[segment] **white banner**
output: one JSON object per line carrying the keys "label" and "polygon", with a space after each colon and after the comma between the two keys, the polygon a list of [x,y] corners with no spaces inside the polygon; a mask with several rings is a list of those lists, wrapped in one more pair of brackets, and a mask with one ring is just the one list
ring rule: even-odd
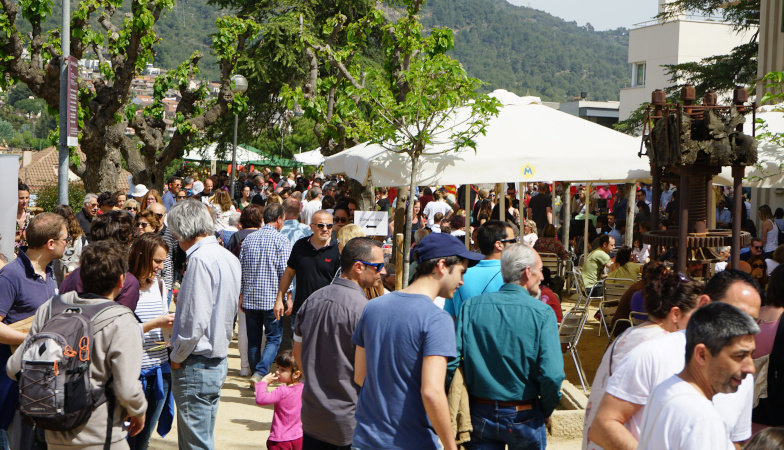
{"label": "white banner", "polygon": [[14,258],[14,240],[16,228],[16,216],[18,200],[18,187],[19,155],[0,155],[0,192],[5,192],[9,194],[0,196],[0,238],[0,252],[11,262]]}

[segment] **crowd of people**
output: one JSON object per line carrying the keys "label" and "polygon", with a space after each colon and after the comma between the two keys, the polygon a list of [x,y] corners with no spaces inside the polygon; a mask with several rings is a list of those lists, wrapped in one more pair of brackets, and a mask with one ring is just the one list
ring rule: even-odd
{"label": "crowd of people", "polygon": [[[507,185],[504,216],[494,188],[419,187],[413,193],[411,277],[399,291],[391,252],[382,243],[392,234],[397,190],[378,188],[372,210],[389,212],[390,235],[369,237],[353,222],[360,205],[344,180],[333,176],[285,174],[280,167],[240,174],[230,196],[232,179],[224,172],[200,180],[192,176],[168,178],[163,194],[139,184],[124,192],[87,194],[78,213],[66,205],[33,216],[28,210],[29,188],[20,182],[16,258],[0,269],[0,359],[7,367],[0,375],[0,448],[148,448],[154,432],[165,437],[176,418],[179,448],[214,448],[216,419],[231,340],[238,339],[241,372],[259,405],[275,405],[267,447],[273,449],[458,448],[545,448],[548,422],[560,401],[565,367],[558,329],[564,313],[558,296],[569,293],[543,263],[540,252],[575,259],[565,246],[589,250],[581,268],[585,289],[599,296],[604,276],[630,281],[623,303],[646,316],[642,324],[618,332],[599,365],[587,405],[583,448],[731,448],[774,440],[782,418],[777,370],[784,360],[778,323],[784,308],[784,267],[757,266],[784,256],[764,238],[749,246],[748,271],[718,270],[713,273],[677,273],[641,244],[648,220],[633,227],[635,247],[614,247],[625,239],[625,196],[617,193],[614,202],[591,202],[612,197],[611,190],[577,191],[570,211],[564,211],[560,186],[530,183],[522,193]],[[111,393],[79,427],[61,431],[31,426],[20,406],[19,385],[34,337],[47,325],[54,303],[89,307],[109,300],[134,313],[114,316],[93,331],[89,371],[94,388]],[[559,222],[595,218],[590,239],[583,242],[581,232],[564,238]],[[650,212],[644,187],[636,192],[638,218],[660,213],[665,221],[673,202],[662,202],[662,211]],[[775,216],[760,207],[763,235],[778,233]],[[755,386],[755,370],[766,373],[766,397]],[[291,326],[292,349],[283,341]],[[13,325],[31,320],[27,331]]]}

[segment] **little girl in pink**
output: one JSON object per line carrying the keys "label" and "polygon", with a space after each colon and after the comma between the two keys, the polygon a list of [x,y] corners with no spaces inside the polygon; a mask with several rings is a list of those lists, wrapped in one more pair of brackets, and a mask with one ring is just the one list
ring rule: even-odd
{"label": "little girl in pink", "polygon": [[[302,374],[290,350],[278,355],[276,362],[278,367],[274,374],[268,374],[255,384],[256,404],[261,405],[274,405],[274,413],[269,438],[266,445],[269,450],[302,450],[303,433],[301,421],[301,398],[304,385],[301,382]],[[270,381],[278,381],[285,384],[267,393],[267,386]]]}

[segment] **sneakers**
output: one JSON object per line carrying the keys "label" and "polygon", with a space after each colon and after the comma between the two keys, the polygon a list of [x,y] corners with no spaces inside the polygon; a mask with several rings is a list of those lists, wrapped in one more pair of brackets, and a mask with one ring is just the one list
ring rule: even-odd
{"label": "sneakers", "polygon": [[250,376],[251,375],[250,370],[249,368],[242,368],[240,372],[240,377],[246,378]]}
{"label": "sneakers", "polygon": [[256,383],[262,380],[262,377],[259,375],[255,373],[251,376],[251,377],[249,381],[250,383],[250,388],[254,390],[255,390],[255,387]]}

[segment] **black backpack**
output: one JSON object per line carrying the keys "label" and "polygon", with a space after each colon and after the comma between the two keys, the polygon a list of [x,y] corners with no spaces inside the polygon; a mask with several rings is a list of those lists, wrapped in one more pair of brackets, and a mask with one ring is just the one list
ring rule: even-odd
{"label": "black backpack", "polygon": [[103,388],[93,388],[91,384],[90,368],[94,334],[113,322],[120,315],[133,313],[130,309],[113,301],[108,301],[97,304],[72,304],[77,295],[76,291],[61,295],[54,296],[49,304],[48,318],[42,328],[25,342],[22,355],[21,370],[18,378],[19,394],[19,408],[22,414],[38,428],[55,431],[70,430],[86,422],[97,407],[107,401],[108,382]]}

